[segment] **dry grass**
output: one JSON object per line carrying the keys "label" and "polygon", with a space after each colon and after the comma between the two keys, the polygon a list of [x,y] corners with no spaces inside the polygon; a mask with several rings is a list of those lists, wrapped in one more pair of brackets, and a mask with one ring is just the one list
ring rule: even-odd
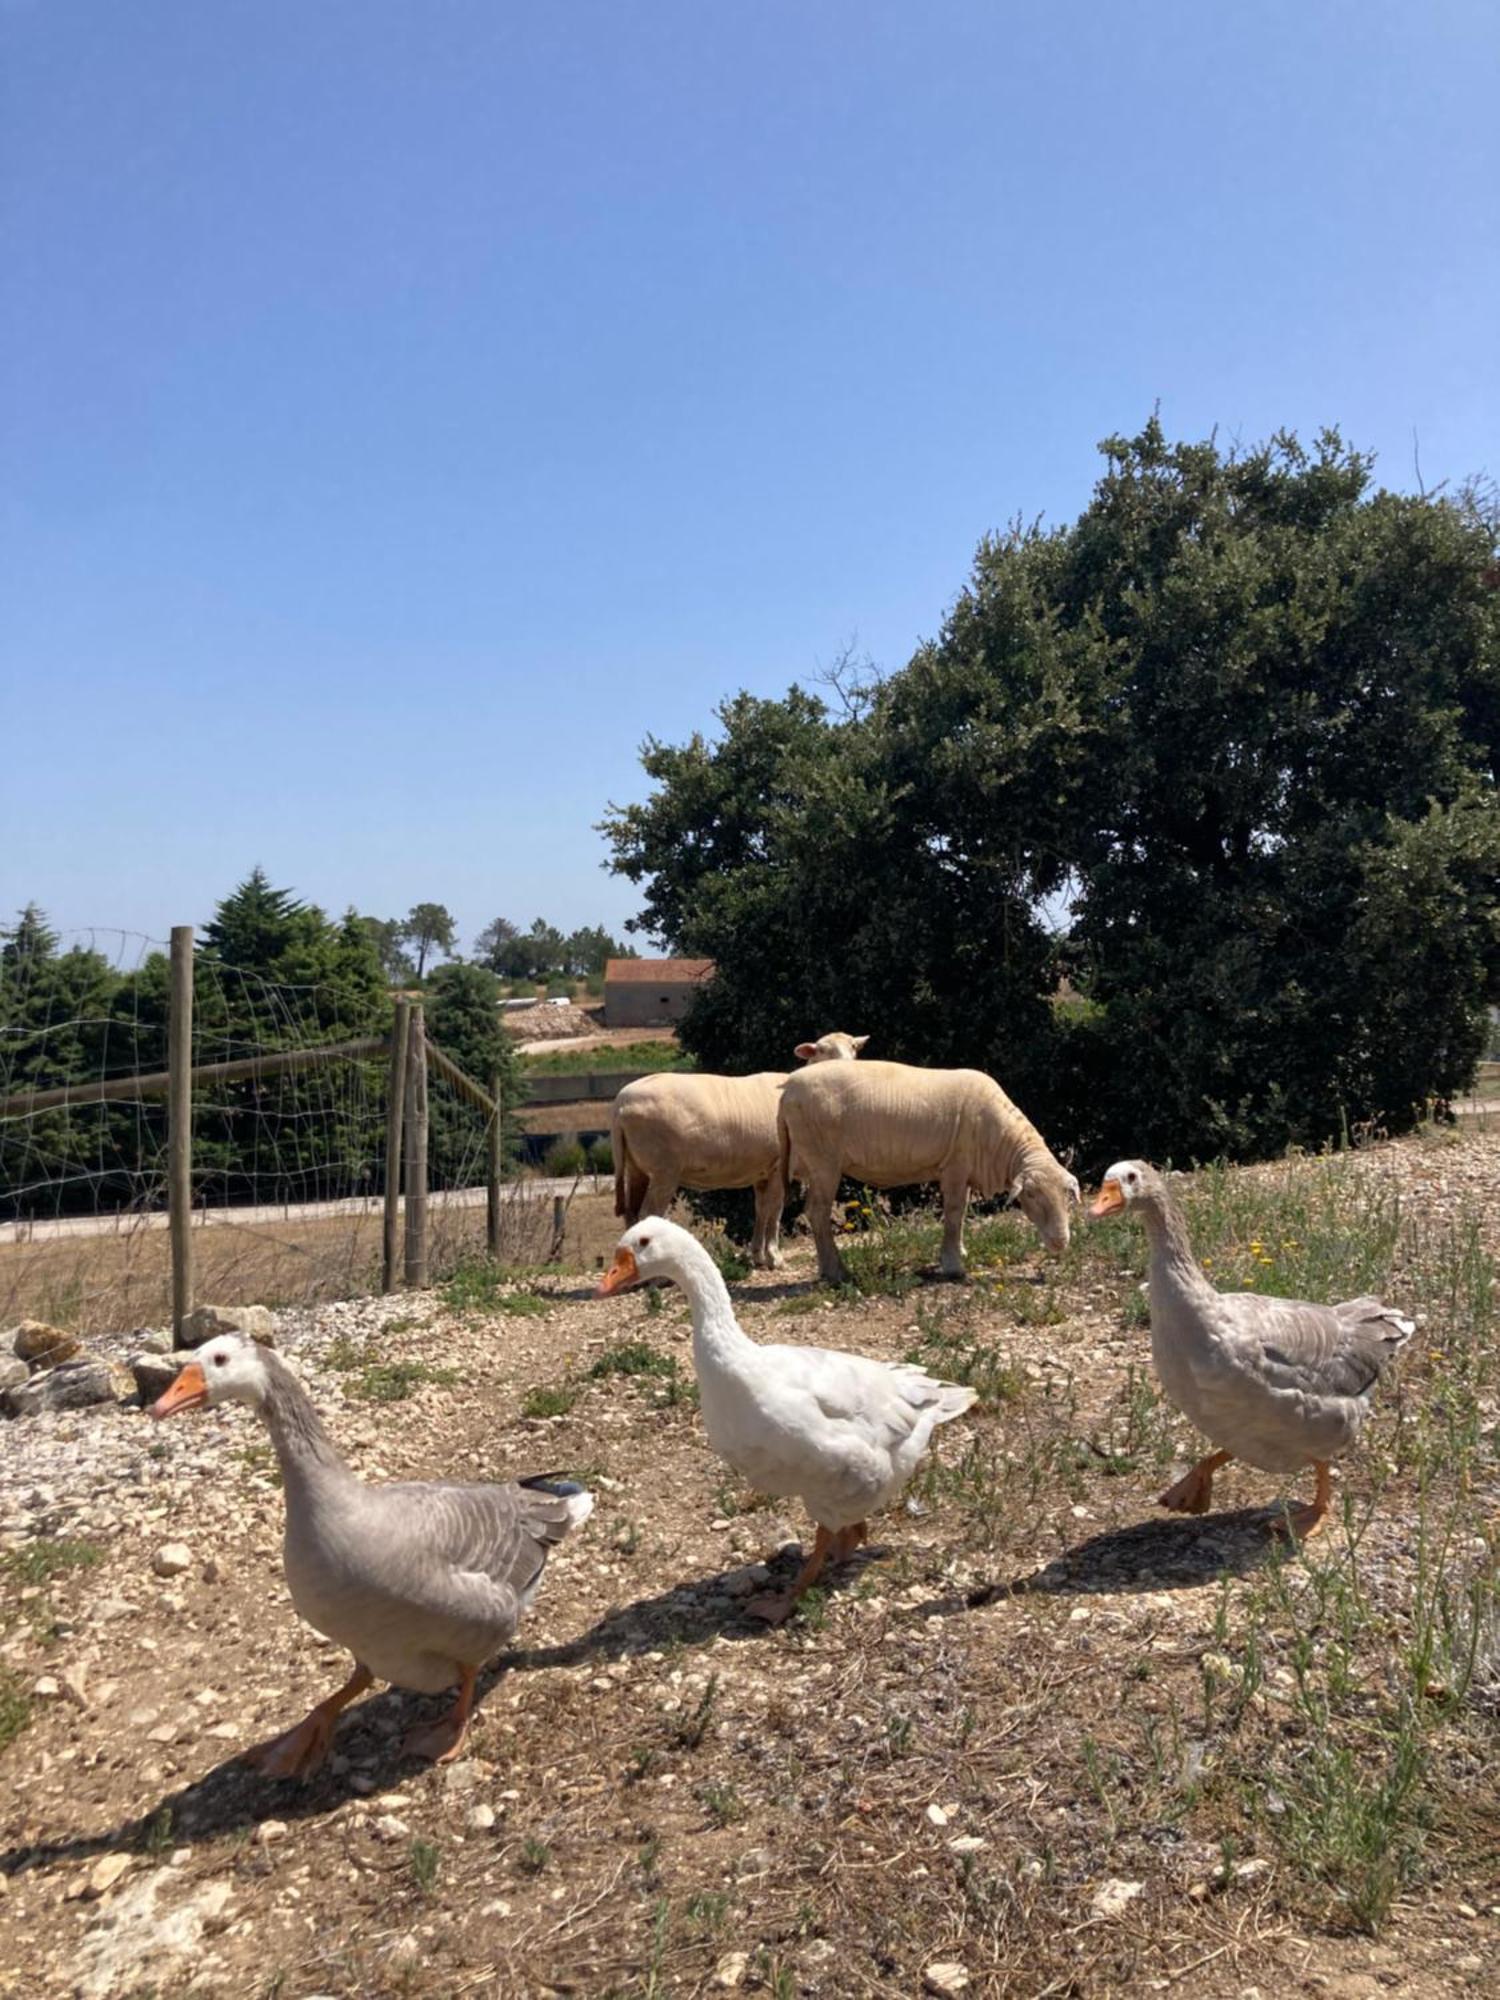
{"label": "dry grass", "polygon": [[[170,1246],[167,1230],[135,1220],[108,1234],[0,1244],[0,1325],[31,1317],[86,1334],[167,1323],[170,1318]],[[307,1306],[379,1290],[382,1244],[381,1216],[374,1212],[318,1219],[240,1224],[217,1217],[194,1230],[195,1292],[200,1299],[221,1303],[257,1301],[276,1306]],[[562,1262],[589,1269],[612,1248],[620,1227],[614,1218],[612,1184],[601,1181],[599,1194],[590,1175],[567,1200]],[[506,1196],[501,1259],[509,1267],[543,1266],[547,1261],[553,1234],[553,1197],[527,1194],[524,1181]],[[435,1278],[485,1251],[485,1208],[433,1205],[429,1208],[430,1266]]]}

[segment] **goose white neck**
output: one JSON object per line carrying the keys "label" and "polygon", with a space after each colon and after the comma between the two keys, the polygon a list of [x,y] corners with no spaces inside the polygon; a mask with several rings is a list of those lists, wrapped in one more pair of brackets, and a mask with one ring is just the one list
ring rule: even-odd
{"label": "goose white neck", "polygon": [[680,1270],[674,1274],[688,1298],[693,1326],[695,1357],[727,1359],[738,1351],[754,1345],[737,1323],[727,1286],[717,1266],[706,1250],[695,1242],[683,1249]]}

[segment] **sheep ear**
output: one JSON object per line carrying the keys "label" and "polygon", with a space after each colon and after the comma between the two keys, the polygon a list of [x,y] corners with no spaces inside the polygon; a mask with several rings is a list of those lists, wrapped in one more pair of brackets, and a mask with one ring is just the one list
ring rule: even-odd
{"label": "sheep ear", "polygon": [[804,1061],[808,1061],[812,1059],[816,1052],[817,1045],[812,1042],[804,1042],[797,1045],[794,1052],[798,1058]]}
{"label": "sheep ear", "polygon": [[862,1050],[870,1038],[867,1035],[850,1038],[853,1046],[856,1052]]}
{"label": "sheep ear", "polygon": [[1081,1205],[1081,1188],[1077,1177],[1070,1173],[1066,1176],[1071,1199],[1074,1205]]}
{"label": "sheep ear", "polygon": [[1008,1198],[1012,1201],[1016,1201],[1027,1184],[1025,1172],[1016,1175],[1007,1191]]}

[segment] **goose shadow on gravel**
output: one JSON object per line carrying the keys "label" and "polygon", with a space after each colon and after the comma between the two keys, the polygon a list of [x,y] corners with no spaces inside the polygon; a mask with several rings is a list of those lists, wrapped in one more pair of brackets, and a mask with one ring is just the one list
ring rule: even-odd
{"label": "goose shadow on gravel", "polygon": [[[160,1796],[141,1812],[100,1833],[68,1835],[0,1850],[0,1875],[13,1876],[23,1869],[87,1860],[109,1852],[136,1852],[147,1864],[163,1865],[175,1847],[245,1833],[268,1820],[291,1822],[322,1817],[401,1778],[431,1768],[424,1760],[401,1756],[400,1739],[409,1728],[446,1708],[452,1696],[424,1697],[388,1687],[350,1706],[335,1738],[334,1755],[362,1752],[363,1773],[336,1772],[328,1765],[307,1782],[267,1779],[241,1762],[238,1750],[198,1777]],[[498,1655],[479,1677],[475,1715],[482,1729],[485,1699],[507,1675],[630,1657],[673,1643],[692,1649],[721,1636],[735,1642],[773,1639],[766,1626],[745,1616],[742,1599],[731,1596],[728,1586],[737,1566],[612,1609],[572,1640]],[[845,1588],[881,1549],[865,1548],[838,1571],[832,1587]],[[795,1565],[793,1549],[783,1549],[772,1566],[774,1582],[786,1581]],[[294,1704],[284,1720],[288,1727],[300,1717]]]}
{"label": "goose shadow on gravel", "polygon": [[1099,1533],[1067,1549],[1041,1567],[915,1607],[913,1616],[952,1615],[1024,1595],[1127,1595],[1202,1588],[1229,1576],[1245,1576],[1266,1565],[1291,1544],[1278,1542],[1270,1530],[1280,1510],[1255,1507],[1196,1517],[1151,1519]]}

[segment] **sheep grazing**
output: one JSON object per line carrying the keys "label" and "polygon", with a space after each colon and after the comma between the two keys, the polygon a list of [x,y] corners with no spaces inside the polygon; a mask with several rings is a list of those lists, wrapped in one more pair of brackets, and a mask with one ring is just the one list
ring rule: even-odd
{"label": "sheep grazing", "polygon": [[1069,1241],[1071,1211],[1080,1199],[1079,1183],[1050,1152],[1042,1137],[991,1077],[974,1070],[936,1070],[890,1062],[822,1064],[793,1075],[780,1093],[779,1126],[782,1175],[803,1180],[822,1281],[837,1284],[848,1278],[834,1241],[832,1207],[842,1175],[882,1188],[937,1181],[942,1194],[944,1229],[940,1268],[946,1277],[964,1277],[962,1231],[969,1193],[1012,1196],[1052,1251],[1061,1251]]}

